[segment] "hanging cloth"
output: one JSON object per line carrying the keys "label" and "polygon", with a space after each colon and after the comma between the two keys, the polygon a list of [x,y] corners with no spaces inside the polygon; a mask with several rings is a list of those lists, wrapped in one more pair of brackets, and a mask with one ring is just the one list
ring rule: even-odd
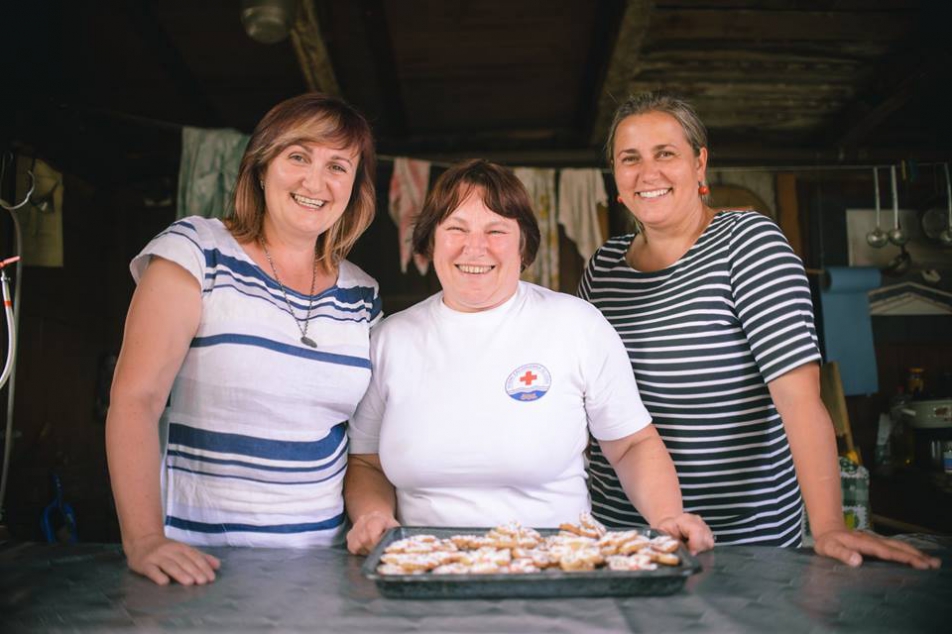
{"label": "hanging cloth", "polygon": [[589,168],[583,169],[564,169],[560,171],[558,203],[558,221],[563,227],[568,238],[574,242],[583,261],[587,263],[597,249],[604,241],[599,224],[598,211],[599,206],[607,207],[608,201],[601,170]]}
{"label": "hanging cloth", "polygon": [[177,203],[177,218],[195,215],[211,218],[223,218],[231,212],[232,196],[242,156],[250,137],[232,129],[206,129],[182,127],[182,151],[179,175]]}
{"label": "hanging cloth", "polygon": [[[29,203],[13,212],[19,221],[22,229],[20,250],[21,266],[64,267],[64,234],[63,227],[64,175],[39,158],[21,156],[17,162],[17,184],[16,191],[27,191],[32,183],[34,188],[29,197]],[[34,177],[32,181],[28,178],[27,171],[33,171]]]}
{"label": "hanging cloth", "polygon": [[428,260],[423,256],[412,253],[412,238],[413,226],[417,215],[421,212],[428,189],[431,163],[427,161],[411,159],[404,157],[395,157],[394,162],[393,173],[390,184],[389,195],[389,213],[398,229],[401,272],[406,273],[411,256],[420,275],[425,275],[428,269]]}
{"label": "hanging cloth", "polygon": [[522,273],[522,279],[558,291],[559,287],[559,253],[558,248],[559,240],[556,205],[555,170],[551,169],[520,167],[513,170],[514,174],[525,186],[538,221],[541,234],[540,248],[533,264]]}
{"label": "hanging cloth", "polygon": [[880,287],[881,277],[879,269],[872,267],[825,267],[830,284],[820,291],[820,298],[825,358],[827,362],[838,361],[844,395],[868,395],[878,393],[878,374],[868,292]]}

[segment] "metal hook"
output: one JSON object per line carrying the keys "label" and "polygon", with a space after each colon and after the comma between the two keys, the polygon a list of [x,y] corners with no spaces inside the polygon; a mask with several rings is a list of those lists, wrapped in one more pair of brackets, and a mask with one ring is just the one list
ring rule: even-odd
{"label": "metal hook", "polygon": [[898,192],[896,174],[896,165],[891,165],[890,171],[892,190],[892,201],[894,216],[894,228],[888,232],[888,237],[890,242],[897,246],[901,246],[908,242],[908,234],[901,228],[899,218]]}
{"label": "metal hook", "polygon": [[8,204],[0,197],[0,206],[9,211],[14,211],[24,206],[30,202],[30,198],[34,191],[36,183],[34,175],[31,170],[27,170],[27,174],[30,179],[30,184],[28,192],[20,202],[12,206]]}
{"label": "metal hook", "polygon": [[875,204],[876,224],[875,228],[867,234],[866,239],[868,244],[874,248],[880,248],[884,246],[888,243],[888,236],[881,228],[880,211],[881,213],[880,196],[880,192],[878,174],[878,168],[874,166],[873,173]]}

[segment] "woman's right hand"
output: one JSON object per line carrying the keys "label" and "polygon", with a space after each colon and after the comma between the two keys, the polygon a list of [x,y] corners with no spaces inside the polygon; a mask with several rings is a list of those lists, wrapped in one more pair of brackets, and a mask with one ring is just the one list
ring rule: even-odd
{"label": "woman's right hand", "polygon": [[150,579],[159,585],[167,585],[173,580],[183,585],[201,585],[215,581],[215,570],[219,569],[221,564],[219,559],[180,542],[168,538],[161,534],[154,534],[133,540],[123,546],[130,569]]}
{"label": "woman's right hand", "polygon": [[360,516],[346,536],[348,551],[357,555],[367,555],[376,545],[387,530],[391,528],[400,526],[399,522],[392,516],[382,512],[374,511]]}
{"label": "woman's right hand", "polygon": [[139,280],[127,317],[121,350],[114,375],[105,430],[109,471],[121,529],[123,547],[130,569],[163,586],[174,580],[184,585],[207,583],[215,579],[214,570],[221,566],[218,560],[163,535],[163,510],[160,476],[164,468],[159,437],[159,422],[176,376],[196,334],[202,317],[202,290],[197,280],[181,266],[161,257],[153,257]]}

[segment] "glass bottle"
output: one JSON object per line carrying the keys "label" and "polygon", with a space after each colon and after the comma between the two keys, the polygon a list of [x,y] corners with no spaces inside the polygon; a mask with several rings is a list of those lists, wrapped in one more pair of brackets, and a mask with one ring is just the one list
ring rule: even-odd
{"label": "glass bottle", "polygon": [[914,433],[908,422],[908,417],[902,413],[911,399],[910,394],[906,393],[900,384],[890,406],[890,414],[893,420],[893,427],[891,441],[891,453],[893,464],[898,467],[909,467],[913,462],[915,451],[915,442]]}
{"label": "glass bottle", "polygon": [[908,371],[907,380],[907,393],[911,399],[916,399],[921,397],[925,390],[924,379],[924,369],[920,367],[910,367]]}

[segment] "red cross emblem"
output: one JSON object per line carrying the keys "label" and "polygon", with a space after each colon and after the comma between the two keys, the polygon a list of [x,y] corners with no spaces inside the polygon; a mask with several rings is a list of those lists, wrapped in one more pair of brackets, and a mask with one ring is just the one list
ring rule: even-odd
{"label": "red cross emblem", "polygon": [[517,367],[507,376],[505,384],[505,391],[510,398],[522,402],[533,402],[544,396],[551,388],[552,378],[548,369],[540,363],[529,363]]}

